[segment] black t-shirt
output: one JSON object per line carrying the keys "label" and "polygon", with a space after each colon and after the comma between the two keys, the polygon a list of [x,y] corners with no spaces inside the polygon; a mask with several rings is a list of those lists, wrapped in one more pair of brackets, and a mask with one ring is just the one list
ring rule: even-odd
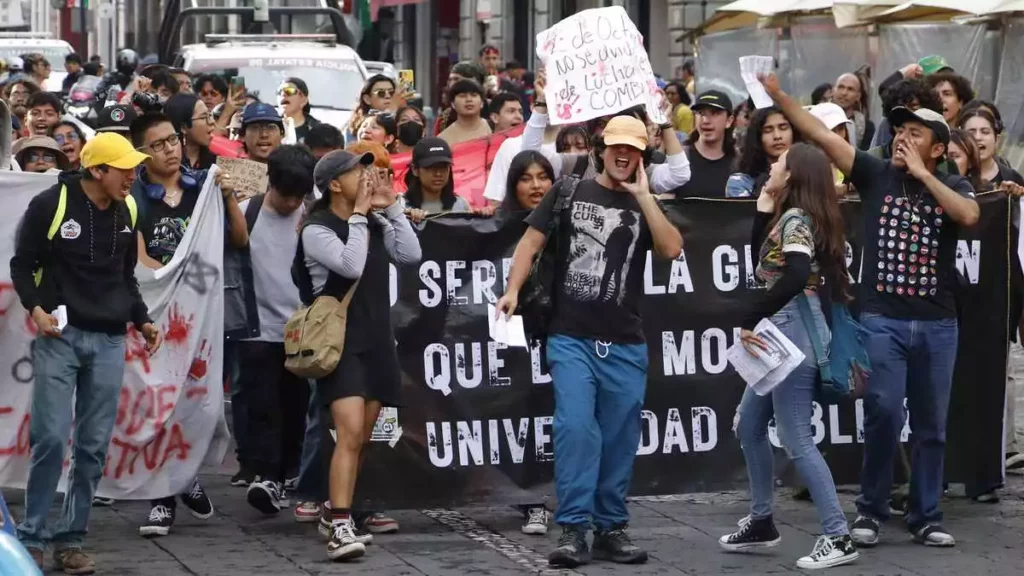
{"label": "black t-shirt", "polygon": [[727,154],[716,160],[710,160],[701,155],[694,146],[688,146],[686,152],[690,163],[691,177],[687,183],[674,191],[677,197],[691,197],[720,198],[725,197],[726,184],[734,168],[735,158],[734,154]]}
{"label": "black t-shirt", "polygon": [[198,190],[183,190],[181,200],[177,206],[172,207],[162,200],[154,200],[147,197],[144,201],[148,202],[147,208],[140,213],[141,217],[137,229],[142,233],[147,255],[164,265],[170,261],[182,239],[189,224],[198,198]]}
{"label": "black t-shirt", "polygon": [[[579,183],[570,206],[565,209],[563,224],[559,229],[559,244],[566,259],[558,263],[559,275],[555,313],[550,332],[617,343],[644,343],[639,306],[646,255],[652,246],[651,235],[637,201],[630,193],[607,189],[594,180],[585,180]],[[545,232],[552,217],[557,187],[553,189],[525,220],[529,226]]]}
{"label": "black t-shirt", "polygon": [[[863,200],[864,240],[861,287],[861,297],[864,311],[901,319],[932,320],[956,317],[954,290],[956,283],[955,262],[958,227],[922,183],[891,163],[857,150],[850,178]],[[965,177],[936,172],[936,176],[948,187],[963,196],[974,198],[974,189]]]}

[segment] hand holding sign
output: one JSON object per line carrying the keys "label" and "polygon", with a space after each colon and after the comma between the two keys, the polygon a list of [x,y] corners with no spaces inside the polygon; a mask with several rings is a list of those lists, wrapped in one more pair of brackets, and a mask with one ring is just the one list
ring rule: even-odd
{"label": "hand holding sign", "polygon": [[614,7],[585,10],[561,21],[537,35],[537,51],[546,68],[547,76],[541,86],[550,88],[545,95],[549,109],[553,110],[551,124],[577,123],[612,114],[634,106],[644,105],[652,121],[663,125],[667,120],[660,106],[657,86],[643,42],[642,36],[621,6]]}
{"label": "hand holding sign", "polygon": [[739,62],[741,70],[741,76],[752,99],[756,108],[760,109],[769,107],[773,105],[773,101],[759,81],[759,77],[771,73],[773,68],[774,61],[772,57],[764,56],[744,56],[739,58]]}

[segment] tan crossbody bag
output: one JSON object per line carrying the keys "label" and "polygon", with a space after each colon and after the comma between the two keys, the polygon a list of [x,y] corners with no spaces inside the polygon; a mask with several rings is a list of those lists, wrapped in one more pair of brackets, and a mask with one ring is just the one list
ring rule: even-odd
{"label": "tan crossbody bag", "polygon": [[334,371],[343,353],[346,334],[347,312],[351,301],[361,279],[355,282],[341,301],[334,297],[322,295],[316,298],[310,306],[300,308],[286,323],[284,343],[285,353],[285,368],[297,376],[308,379],[317,379],[325,377]]}

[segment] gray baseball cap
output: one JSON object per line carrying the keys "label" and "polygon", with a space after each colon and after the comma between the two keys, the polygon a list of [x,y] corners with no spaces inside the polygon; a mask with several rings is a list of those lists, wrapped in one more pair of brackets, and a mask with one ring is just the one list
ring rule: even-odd
{"label": "gray baseball cap", "polygon": [[359,155],[354,154],[346,150],[335,150],[322,157],[317,163],[314,170],[314,182],[323,195],[329,194],[329,183],[340,175],[350,171],[358,165],[368,166],[374,163],[374,155],[369,152]]}

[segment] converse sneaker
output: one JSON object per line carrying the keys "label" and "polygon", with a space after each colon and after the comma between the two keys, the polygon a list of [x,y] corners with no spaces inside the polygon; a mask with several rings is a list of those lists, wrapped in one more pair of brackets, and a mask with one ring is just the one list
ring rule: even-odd
{"label": "converse sneaker", "polygon": [[280,483],[269,480],[262,480],[251,483],[247,490],[246,497],[248,503],[261,512],[265,514],[275,514],[279,512],[283,506],[281,502],[281,494],[283,489]]}
{"label": "converse sneaker", "polygon": [[593,543],[593,556],[595,560],[604,560],[622,564],[641,564],[648,561],[648,552],[633,544],[626,530],[626,524],[604,531],[596,531]]}
{"label": "converse sneaker", "polygon": [[399,523],[393,518],[382,512],[377,512],[369,515],[360,523],[360,527],[366,531],[373,534],[389,534],[399,532]]}
{"label": "converse sneaker", "polygon": [[300,501],[294,509],[294,517],[296,522],[303,523],[315,522],[319,520],[320,516],[320,504],[314,501]]}
{"label": "converse sneaker", "polygon": [[139,534],[144,537],[165,536],[169,533],[170,529],[174,522],[176,512],[174,507],[162,503],[158,503],[152,507],[146,522],[139,529]]}
{"label": "converse sneaker", "polygon": [[810,555],[798,559],[797,568],[808,570],[820,569],[843,565],[855,561],[859,556],[853,541],[849,535],[841,535],[835,536],[823,535],[818,538]]}
{"label": "converse sneaker", "polygon": [[935,524],[928,524],[916,530],[912,530],[913,538],[915,542],[928,546],[939,547],[950,547],[955,546],[955,540],[941,525]]}
{"label": "converse sneaker", "polygon": [[231,486],[238,487],[247,487],[255,480],[255,474],[247,469],[243,467],[231,478],[230,482]]}
{"label": "converse sneaker", "polygon": [[339,561],[345,561],[360,557],[365,554],[365,545],[358,541],[354,531],[354,526],[350,518],[347,520],[333,523],[331,527],[331,536],[327,546],[327,555],[330,560]]}
{"label": "converse sneaker", "polygon": [[548,513],[546,509],[541,507],[528,508],[526,521],[521,529],[522,533],[530,535],[546,535],[548,527]]}
{"label": "converse sneaker", "polygon": [[733,533],[722,536],[719,540],[721,548],[728,551],[740,551],[745,549],[777,546],[781,542],[781,538],[770,516],[762,519],[751,519],[748,515],[738,524],[739,530]]}
{"label": "converse sneaker", "polygon": [[198,478],[194,478],[188,491],[179,495],[180,500],[189,510],[192,516],[198,519],[207,519],[213,516],[214,510],[212,503],[202,487],[199,483]]}
{"label": "converse sneaker", "polygon": [[95,562],[79,548],[69,548],[62,550],[54,550],[53,557],[56,569],[62,571],[66,574],[77,575],[95,574]]}
{"label": "converse sneaker", "polygon": [[880,525],[876,520],[863,516],[858,516],[851,528],[850,535],[852,539],[858,547],[873,547],[878,543],[879,537]]}
{"label": "converse sneaker", "polygon": [[556,548],[549,556],[548,561],[550,566],[569,568],[573,568],[590,562],[591,558],[584,531],[574,526],[564,526]]}
{"label": "converse sneaker", "polygon": [[1019,475],[1024,474],[1024,454],[1013,452],[1005,454],[1005,464],[1006,472],[1010,474],[1015,474]]}
{"label": "converse sneaker", "polygon": [[[357,541],[364,545],[370,545],[373,541],[373,535],[364,529],[356,526],[354,525],[353,531]],[[321,516],[318,522],[318,531],[321,536],[329,540],[332,534],[331,530],[332,524],[330,520]]]}

